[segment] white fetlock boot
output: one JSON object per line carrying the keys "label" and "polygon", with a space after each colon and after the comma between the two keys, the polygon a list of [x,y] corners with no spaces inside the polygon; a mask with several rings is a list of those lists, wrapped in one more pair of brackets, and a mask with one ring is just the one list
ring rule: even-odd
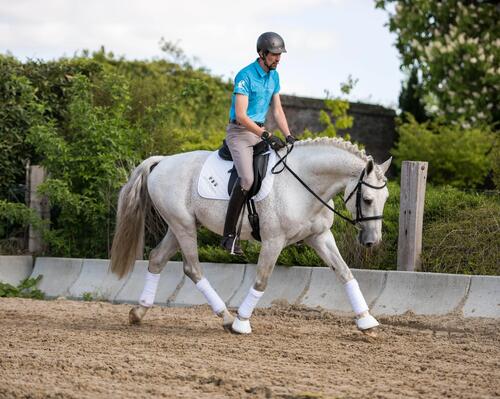
{"label": "white fetlock boot", "polygon": [[378,322],[369,312],[369,308],[362,294],[358,283],[356,279],[352,279],[345,284],[345,288],[347,296],[355,314],[357,315],[356,321],[356,325],[358,329],[362,331],[369,330],[380,325]]}
{"label": "white fetlock boot", "polygon": [[380,325],[379,324],[378,321],[370,314],[368,314],[364,316],[357,319],[356,320],[356,324],[358,329],[362,331],[365,330],[371,329]]}
{"label": "white fetlock boot", "polygon": [[250,334],[252,331],[249,319],[250,319],[251,315],[259,300],[265,292],[259,291],[251,287],[249,292],[240,306],[238,310],[238,315],[235,319],[232,325],[232,331],[239,334]]}
{"label": "white fetlock boot", "polygon": [[238,317],[236,317],[233,322],[232,326],[232,331],[239,334],[250,334],[252,331],[251,327],[250,322],[247,318],[247,320],[242,320]]}

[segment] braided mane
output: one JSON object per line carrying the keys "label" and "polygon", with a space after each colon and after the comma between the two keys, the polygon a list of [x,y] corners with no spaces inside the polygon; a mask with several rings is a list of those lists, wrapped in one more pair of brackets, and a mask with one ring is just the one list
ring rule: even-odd
{"label": "braided mane", "polygon": [[[358,145],[339,137],[318,137],[313,139],[309,138],[304,140],[297,141],[294,145],[297,147],[320,146],[332,146],[339,149],[344,150],[358,157],[364,161],[367,162],[374,159],[369,155],[367,155],[364,149],[359,149]],[[385,179],[384,175],[376,163],[375,170],[378,179]]]}

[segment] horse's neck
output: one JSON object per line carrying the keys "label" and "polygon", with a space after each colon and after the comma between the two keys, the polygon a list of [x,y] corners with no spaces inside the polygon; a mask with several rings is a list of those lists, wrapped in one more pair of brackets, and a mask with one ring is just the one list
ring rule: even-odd
{"label": "horse's neck", "polygon": [[366,162],[359,157],[346,150],[327,145],[323,146],[316,146],[313,145],[296,148],[296,155],[294,165],[297,170],[299,170],[305,181],[311,182],[310,186],[320,195],[324,198],[331,198],[343,190],[351,179],[359,175]]}

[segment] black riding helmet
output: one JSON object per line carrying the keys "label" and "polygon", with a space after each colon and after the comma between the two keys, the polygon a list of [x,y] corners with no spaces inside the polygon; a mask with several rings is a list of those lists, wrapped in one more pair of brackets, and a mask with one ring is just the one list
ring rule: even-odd
{"label": "black riding helmet", "polygon": [[258,37],[257,44],[257,51],[260,55],[260,51],[264,51],[264,55],[270,52],[276,54],[286,53],[285,44],[283,38],[278,34],[274,32],[265,32]]}

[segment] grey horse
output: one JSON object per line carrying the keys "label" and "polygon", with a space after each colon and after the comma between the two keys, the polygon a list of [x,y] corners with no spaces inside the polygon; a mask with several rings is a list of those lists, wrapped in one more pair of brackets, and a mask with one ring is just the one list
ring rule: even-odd
{"label": "grey horse", "polygon": [[[180,250],[182,254],[184,271],[204,296],[216,315],[222,318],[224,328],[240,334],[251,333],[250,316],[267,286],[269,279],[280,253],[284,247],[302,241],[314,249],[323,261],[332,269],[343,284],[356,317],[356,326],[367,333],[379,324],[370,313],[358,284],[339,252],[331,229],[335,215],[304,188],[288,170],[276,175],[271,192],[265,199],[256,203],[261,222],[261,234],[262,242],[254,284],[234,317],[204,276],[198,257],[197,228],[201,225],[218,234],[222,234],[227,201],[202,198],[198,193],[197,186],[201,169],[210,151],[195,151],[168,156],[154,156],[143,161],[133,172],[119,194],[117,221],[111,256],[111,270],[121,278],[131,271],[138,254],[142,254],[146,210],[152,204],[168,225],[168,231],[158,246],[151,251],[144,289],[138,305],[130,310],[130,323],[139,323],[153,303],[160,273],[174,254]],[[347,209],[358,221],[358,241],[365,246],[373,246],[381,241],[383,208],[388,197],[385,174],[390,166],[391,158],[379,166],[356,145],[338,138],[316,138],[297,142],[286,163],[326,202],[333,207],[332,197],[343,191]],[[241,233],[241,240],[252,240],[249,222],[244,218]],[[284,155],[285,148],[279,154]]]}

